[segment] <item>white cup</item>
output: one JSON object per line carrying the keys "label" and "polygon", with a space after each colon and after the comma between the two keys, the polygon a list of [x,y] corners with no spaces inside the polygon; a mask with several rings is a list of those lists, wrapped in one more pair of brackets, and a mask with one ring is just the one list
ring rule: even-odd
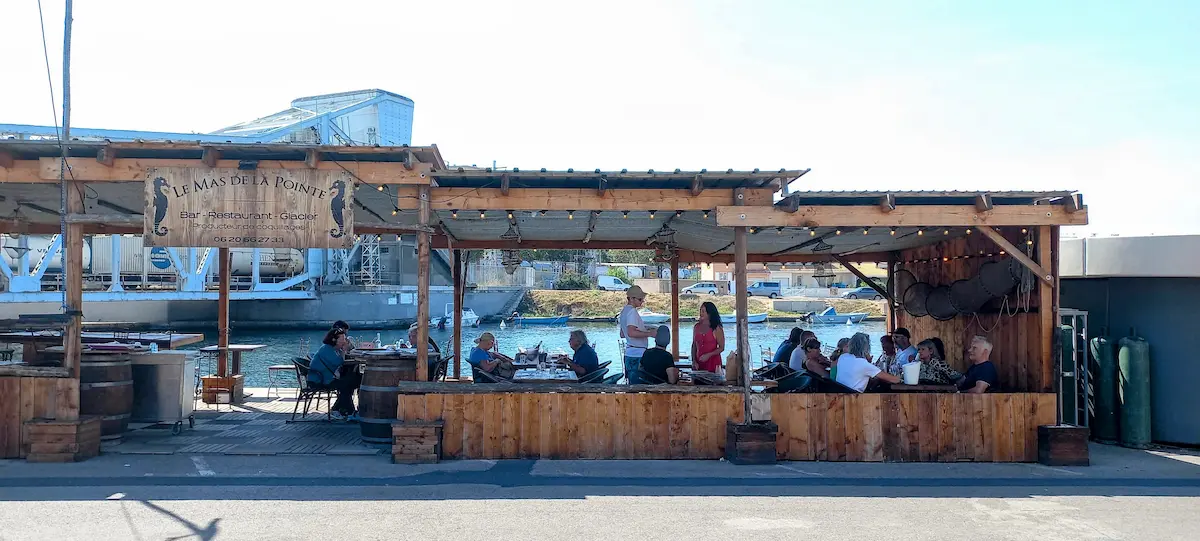
{"label": "white cup", "polygon": [[921,365],[921,361],[914,361],[908,363],[903,366],[903,383],[909,385],[918,385]]}

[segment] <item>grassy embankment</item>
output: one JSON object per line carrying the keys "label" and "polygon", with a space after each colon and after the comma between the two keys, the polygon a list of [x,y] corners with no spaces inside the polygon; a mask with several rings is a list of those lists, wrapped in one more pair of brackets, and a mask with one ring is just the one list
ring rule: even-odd
{"label": "grassy embankment", "polygon": [[[615,317],[626,302],[623,292],[611,292],[595,290],[530,290],[517,309],[524,315],[546,316],[567,314],[575,317]],[[680,314],[684,317],[694,317],[698,315],[700,304],[706,301],[713,301],[721,313],[726,314],[734,312],[735,297],[729,295],[719,296],[685,296],[680,298]],[[832,305],[840,312],[867,312],[874,316],[881,316],[883,307],[881,302],[861,300],[827,299],[826,303]],[[769,300],[753,297],[748,299],[750,313],[769,312],[772,317],[798,317],[803,314],[774,311]],[[648,294],[644,308],[659,313],[670,314],[670,296],[666,294]]]}

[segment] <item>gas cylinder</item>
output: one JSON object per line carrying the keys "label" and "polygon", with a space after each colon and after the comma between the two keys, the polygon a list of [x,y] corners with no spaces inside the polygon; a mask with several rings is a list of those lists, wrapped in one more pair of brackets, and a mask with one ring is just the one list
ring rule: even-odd
{"label": "gas cylinder", "polygon": [[1091,379],[1093,387],[1093,418],[1091,426],[1091,434],[1095,440],[1105,443],[1115,443],[1120,439],[1118,409],[1118,368],[1113,343],[1103,329],[1101,335],[1093,338],[1090,342],[1091,355],[1095,363],[1095,372]]}
{"label": "gas cylinder", "polygon": [[1131,331],[1131,336],[1120,339],[1118,356],[1119,378],[1120,445],[1133,448],[1146,448],[1151,441],[1151,411],[1149,343]]}

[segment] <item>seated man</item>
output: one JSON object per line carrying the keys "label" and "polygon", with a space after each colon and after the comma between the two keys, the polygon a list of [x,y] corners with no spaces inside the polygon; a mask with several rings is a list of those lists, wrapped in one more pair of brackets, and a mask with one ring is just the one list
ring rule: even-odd
{"label": "seated man", "polygon": [[646,350],[642,358],[640,368],[651,379],[650,383],[662,383],[677,384],[680,370],[675,366],[675,358],[665,349],[670,345],[671,337],[670,327],[663,325],[657,328],[655,338],[655,346]]}
{"label": "seated man", "polygon": [[568,359],[564,361],[570,369],[576,372],[577,376],[581,377],[596,371],[599,367],[599,363],[597,354],[589,344],[585,333],[581,330],[572,330],[569,336],[569,345],[575,353],[572,359]]}
{"label": "seated man", "polygon": [[477,346],[472,349],[468,358],[468,363],[473,367],[487,373],[495,373],[496,369],[500,364],[500,360],[495,358],[495,356],[490,350],[494,347],[495,341],[494,336],[489,332],[485,332],[476,340]]}
{"label": "seated man", "polygon": [[343,370],[344,358],[341,352],[348,345],[344,329],[332,328],[325,336],[322,347],[314,355],[310,364],[306,382],[309,388],[337,391],[337,398],[331,409],[342,416],[349,417],[355,413],[353,394],[361,382],[361,378],[356,371]]}
{"label": "seated man", "polygon": [[996,367],[989,359],[993,346],[987,339],[981,336],[974,336],[969,349],[969,355],[972,365],[962,378],[958,380],[957,385],[960,392],[973,393],[982,393],[998,390],[998,373]]}

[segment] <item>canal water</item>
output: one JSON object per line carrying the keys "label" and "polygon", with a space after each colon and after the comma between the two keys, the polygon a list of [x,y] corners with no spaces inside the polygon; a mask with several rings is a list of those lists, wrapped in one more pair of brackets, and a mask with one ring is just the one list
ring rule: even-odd
{"label": "canal water", "polygon": [[[531,348],[541,342],[545,351],[569,351],[568,338],[570,330],[581,329],[595,345],[601,362],[614,361],[609,367],[609,375],[621,370],[621,355],[618,349],[618,336],[616,323],[574,323],[557,327],[534,326],[500,329],[498,325],[482,325],[478,328],[466,328],[463,333],[463,351],[469,351],[475,338],[484,331],[492,332],[502,353],[514,355],[519,347]],[[320,347],[323,333],[311,330],[255,330],[239,331],[235,329],[231,333],[231,344],[261,344],[267,347],[243,354],[242,370],[248,387],[265,387],[268,383],[267,366],[278,364],[290,364],[290,359],[301,351],[301,339],[308,339],[308,350],[314,352]],[[878,353],[878,340],[886,331],[885,322],[879,321],[850,325],[814,325],[783,323],[750,324],[749,328],[753,367],[759,367],[762,347],[774,349],[787,337],[792,327],[797,325],[814,331],[828,350],[842,337],[848,337],[857,332],[865,332],[872,337],[872,353]],[[400,330],[351,330],[350,335],[357,340],[373,341],[378,333],[383,344],[407,339],[407,328]],[[180,332],[202,332],[206,337],[206,341],[180,349],[191,350],[216,343],[216,329],[201,329]],[[681,324],[680,353],[690,351],[692,322]],[[431,336],[443,347],[452,340],[452,332],[431,329]],[[732,325],[726,325],[726,353],[735,347],[735,332]],[[215,373],[215,362],[202,361],[200,369],[204,373]],[[471,374],[463,356],[462,372],[465,376]],[[295,387],[293,376],[284,386]]]}

